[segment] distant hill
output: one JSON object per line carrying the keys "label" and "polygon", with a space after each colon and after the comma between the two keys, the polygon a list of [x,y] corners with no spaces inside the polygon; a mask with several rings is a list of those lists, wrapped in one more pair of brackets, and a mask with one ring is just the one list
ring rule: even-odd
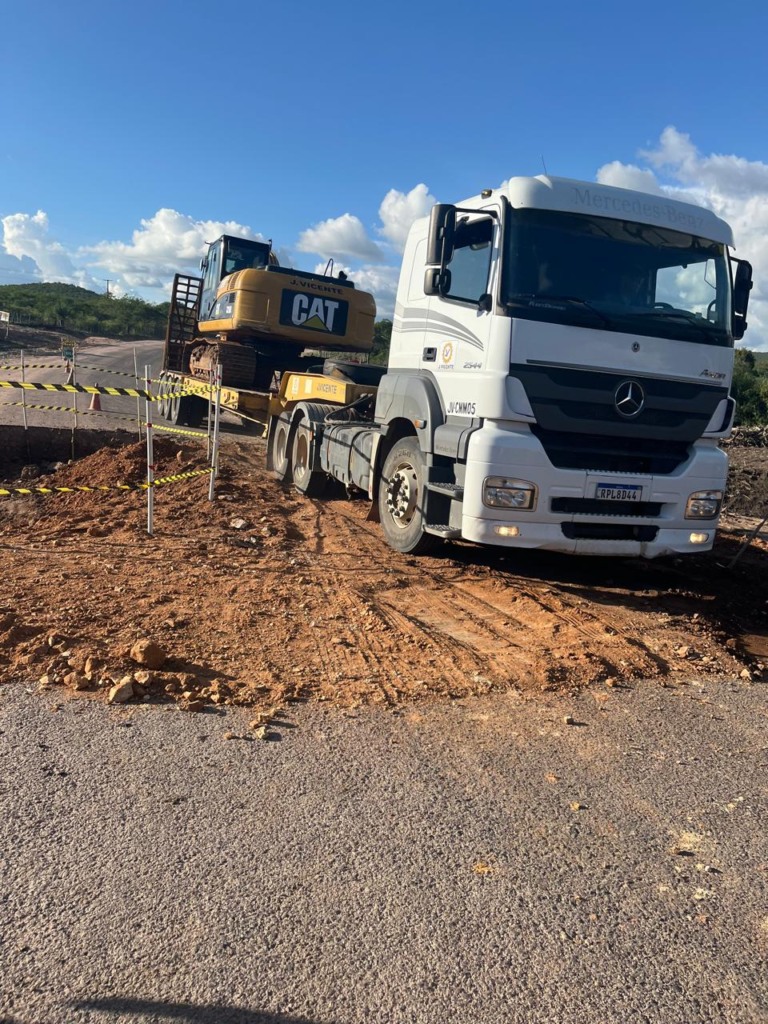
{"label": "distant hill", "polygon": [[0,286],[0,309],[10,312],[12,323],[23,325],[67,330],[72,332],[118,338],[164,338],[169,303],[151,304],[135,297],[115,298],[73,285],[57,283],[32,284]]}

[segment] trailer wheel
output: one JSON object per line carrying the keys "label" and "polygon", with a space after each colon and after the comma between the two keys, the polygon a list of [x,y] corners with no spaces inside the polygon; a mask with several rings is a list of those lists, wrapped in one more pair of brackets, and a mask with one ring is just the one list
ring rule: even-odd
{"label": "trailer wheel", "polygon": [[390,546],[403,553],[422,554],[434,548],[437,539],[424,531],[425,522],[423,510],[426,491],[425,483],[426,475],[424,460],[417,438],[407,437],[395,443],[384,462],[378,496],[378,505],[381,525],[386,539]]}
{"label": "trailer wheel", "polygon": [[[162,396],[157,402],[157,413],[160,418],[167,418],[168,410],[168,399]],[[161,371],[157,381],[157,390],[160,395],[165,395],[169,385],[165,377],[165,372]]]}
{"label": "trailer wheel", "polygon": [[327,479],[324,473],[314,468],[315,456],[315,450],[313,434],[310,426],[302,419],[297,424],[294,431],[292,451],[292,460],[293,482],[297,490],[309,497],[319,497],[325,490]]}
{"label": "trailer wheel", "polygon": [[271,436],[269,441],[271,466],[273,474],[278,481],[289,483],[292,477],[291,470],[291,421],[290,414],[284,413],[272,420]]}
{"label": "trailer wheel", "polygon": [[164,417],[174,426],[178,426],[180,422],[180,410],[181,398],[175,392],[180,388],[177,382],[173,388],[167,403],[167,410]]}

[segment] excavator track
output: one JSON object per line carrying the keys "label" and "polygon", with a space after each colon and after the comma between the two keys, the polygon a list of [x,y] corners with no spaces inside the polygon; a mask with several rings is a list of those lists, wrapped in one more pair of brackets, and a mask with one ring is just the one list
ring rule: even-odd
{"label": "excavator track", "polygon": [[190,354],[189,368],[192,376],[206,380],[219,362],[222,368],[222,383],[224,387],[239,388],[253,388],[256,382],[256,377],[258,354],[252,347],[243,344],[220,341],[211,343],[203,341],[193,347]]}

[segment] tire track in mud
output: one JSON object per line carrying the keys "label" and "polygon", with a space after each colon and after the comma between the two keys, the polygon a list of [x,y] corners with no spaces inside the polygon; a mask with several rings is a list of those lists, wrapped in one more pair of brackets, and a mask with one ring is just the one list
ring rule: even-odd
{"label": "tire track in mud", "polygon": [[318,674],[317,687],[336,689],[343,676],[346,688],[391,702],[422,687],[427,692],[466,693],[494,687],[576,685],[614,678],[618,680],[666,675],[671,667],[661,652],[685,643],[685,636],[675,628],[661,629],[658,609],[642,607],[635,595],[574,581],[561,586],[550,580],[538,581],[490,566],[433,559],[413,560],[389,550],[375,530],[360,518],[357,509],[335,502],[324,504],[302,502],[290,518],[305,538],[295,553],[302,566],[312,566],[323,596],[318,603],[336,611],[325,632],[334,636],[321,641],[311,656]]}
{"label": "tire track in mud", "polygon": [[549,587],[545,588],[553,595],[545,601],[541,595],[520,589],[500,594],[496,584],[456,581],[450,588],[412,587],[407,592],[388,590],[374,596],[377,612],[391,629],[403,635],[422,636],[435,654],[443,672],[457,682],[484,675],[494,684],[546,684],[566,680],[577,662],[579,679],[592,681],[609,677],[652,676],[667,670],[667,663],[613,615],[601,619],[589,610],[571,606]]}
{"label": "tire track in mud", "polygon": [[[521,589],[499,595],[496,587],[490,588],[471,584],[457,584],[457,588],[467,592],[488,609],[488,614],[497,613],[512,619],[519,611],[521,600],[526,602],[525,626],[541,636],[551,631],[554,643],[547,653],[551,656],[558,657],[557,649],[567,644],[569,652],[580,646],[583,657],[601,667],[605,675],[643,674],[651,676],[667,669],[667,662],[653,651],[637,632],[632,632],[620,619],[621,612],[611,615],[601,607],[599,616],[587,606],[583,598],[569,598],[567,593],[548,586],[537,594],[525,589]],[[543,621],[545,614],[550,617],[549,623]],[[552,594],[547,600],[542,594]]]}

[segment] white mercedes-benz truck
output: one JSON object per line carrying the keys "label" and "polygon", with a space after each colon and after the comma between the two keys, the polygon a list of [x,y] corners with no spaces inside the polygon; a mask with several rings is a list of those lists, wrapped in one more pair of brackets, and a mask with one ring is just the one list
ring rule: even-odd
{"label": "white mercedes-benz truck", "polygon": [[[438,538],[581,554],[653,557],[711,549],[726,485],[728,459],[717,443],[730,432],[735,406],[730,396],[734,340],[744,336],[752,266],[731,256],[731,228],[708,209],[656,195],[561,178],[517,177],[458,205],[439,204],[410,230],[401,267],[387,369],[329,362],[321,374],[285,374],[270,428],[269,463],[278,477],[313,495],[332,477],[369,496],[389,544],[403,552],[422,553]],[[351,383],[350,391],[331,395],[327,375]]]}

